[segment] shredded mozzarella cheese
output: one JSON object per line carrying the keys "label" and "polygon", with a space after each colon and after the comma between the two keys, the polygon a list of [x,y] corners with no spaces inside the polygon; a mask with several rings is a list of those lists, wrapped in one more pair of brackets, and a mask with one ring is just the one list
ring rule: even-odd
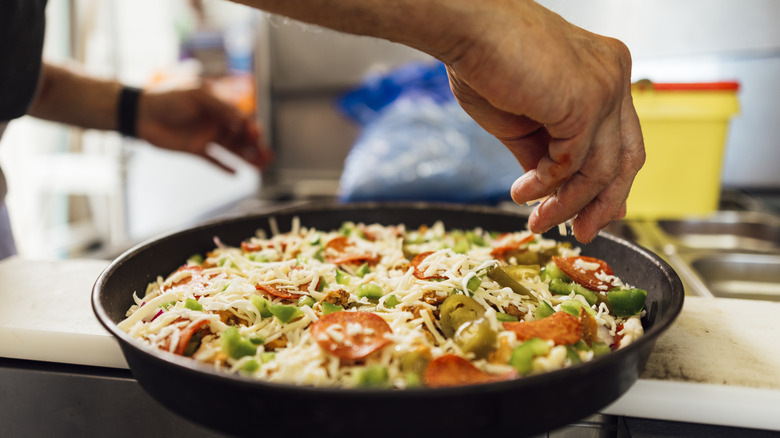
{"label": "shredded mozzarella cheese", "polygon": [[[494,236],[479,228],[469,231],[473,237],[466,251],[453,250],[465,233],[448,232],[440,222],[408,232],[405,226],[345,223],[340,231],[324,231],[305,227],[295,217],[288,232],[281,232],[274,217],[269,219],[270,238],[261,230],[240,248],[229,247],[215,238],[216,248],[209,253],[202,264],[191,262],[165,278],[160,277],[148,285],[142,296],[133,295],[134,304],[118,327],[149,347],[181,355],[181,346],[192,346],[191,359],[210,364],[217,370],[269,381],[305,385],[347,387],[360,385],[362,373],[370,365],[385,367],[390,385],[399,388],[407,387],[408,372],[401,364],[409,354],[419,354],[431,361],[450,353],[467,358],[484,373],[505,374],[512,370],[507,360],[478,358],[456,339],[460,335],[446,336],[440,314],[442,302],[454,295],[464,295],[482,309],[479,316],[501,341],[491,348],[517,347],[522,343],[512,331],[504,330],[500,319],[510,314],[524,322],[533,322],[542,301],[560,311],[564,302],[574,300],[594,311],[599,341],[609,345],[618,337],[622,349],[644,334],[639,314],[626,319],[613,316],[604,302],[591,306],[580,294],[559,295],[549,291],[549,282],[539,275],[516,279],[531,295],[519,294],[493,280],[488,272],[512,261],[495,258],[493,248],[522,245],[523,251],[576,257],[580,251],[524,231]],[[357,322],[331,323],[315,339],[310,329],[323,318],[326,302],[344,311],[372,312],[388,325],[389,331],[381,335],[388,344],[360,361],[343,360],[323,349],[322,343],[334,343],[346,348],[378,335],[376,329]],[[548,372],[568,365],[565,346],[551,346],[549,353],[533,359],[532,373]],[[231,327],[237,327],[246,352],[235,353],[221,335]],[[574,266],[583,272],[599,271],[599,264],[578,260]],[[618,277],[597,272],[600,280],[612,285],[623,285]],[[362,295],[361,288],[370,283],[382,296]],[[582,361],[594,360],[592,351],[578,351]],[[413,266],[413,255],[431,253]],[[354,257],[356,262],[333,262]],[[279,316],[284,313],[293,314],[288,320]]]}

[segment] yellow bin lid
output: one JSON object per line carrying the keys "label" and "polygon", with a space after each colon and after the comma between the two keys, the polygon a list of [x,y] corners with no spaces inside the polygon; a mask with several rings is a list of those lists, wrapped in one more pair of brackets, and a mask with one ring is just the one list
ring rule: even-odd
{"label": "yellow bin lid", "polygon": [[692,120],[721,120],[728,119],[739,111],[738,99],[736,94],[739,89],[739,82],[729,81],[702,83],[655,83],[645,80],[636,82],[632,86],[632,95],[636,111],[641,120]]}

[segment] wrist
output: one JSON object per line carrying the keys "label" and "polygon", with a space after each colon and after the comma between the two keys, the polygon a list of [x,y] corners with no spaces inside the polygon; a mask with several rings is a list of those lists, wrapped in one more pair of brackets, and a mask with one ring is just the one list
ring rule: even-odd
{"label": "wrist", "polygon": [[485,10],[483,2],[491,3],[491,0],[456,0],[432,1],[410,0],[407,3],[395,8],[397,14],[382,17],[388,21],[382,28],[380,37],[420,50],[447,64],[457,61],[477,39]]}
{"label": "wrist", "polygon": [[138,122],[139,104],[142,90],[138,88],[126,86],[122,86],[119,92],[116,112],[117,120],[117,131],[124,136],[131,137],[138,137]]}

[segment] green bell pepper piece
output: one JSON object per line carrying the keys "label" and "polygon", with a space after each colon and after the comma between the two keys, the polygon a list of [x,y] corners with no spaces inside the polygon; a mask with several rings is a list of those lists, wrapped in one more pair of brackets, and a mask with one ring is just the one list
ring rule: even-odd
{"label": "green bell pepper piece", "polygon": [[612,312],[617,316],[622,317],[626,317],[634,315],[640,312],[644,307],[645,301],[647,297],[647,291],[640,289],[623,289],[607,292],[607,295]]}
{"label": "green bell pepper piece", "polygon": [[273,316],[269,308],[270,302],[266,299],[260,296],[256,295],[252,295],[249,299],[252,304],[256,307],[263,318],[267,318]]}
{"label": "green bell pepper piece", "polygon": [[606,343],[599,341],[593,342],[590,346],[585,342],[581,340],[574,344],[574,348],[579,351],[593,351],[595,357],[610,353],[611,351],[610,347]]}
{"label": "green bell pepper piece", "polygon": [[185,301],[185,308],[196,311],[200,311],[203,310],[203,306],[196,300],[192,298],[187,298]]}
{"label": "green bell pepper piece", "polygon": [[467,289],[472,293],[476,291],[481,285],[482,281],[479,277],[475,275],[468,280],[467,285]]}
{"label": "green bell pepper piece", "polygon": [[471,244],[483,247],[487,245],[484,239],[480,235],[476,233],[472,230],[468,230],[467,232],[466,230],[466,237]]}
{"label": "green bell pepper piece", "polygon": [[602,355],[610,353],[611,351],[610,347],[605,343],[603,342],[598,341],[592,343],[591,347],[594,353],[594,357],[602,356]]}
{"label": "green bell pepper piece", "polygon": [[317,302],[310,296],[306,295],[302,295],[298,300],[297,305],[298,307],[307,306],[311,307]]}
{"label": "green bell pepper piece", "polygon": [[554,293],[561,295],[568,295],[572,292],[579,295],[583,296],[590,305],[596,304],[598,300],[596,293],[575,282],[566,282],[557,278],[550,279],[549,290]]}
{"label": "green bell pepper piece", "polygon": [[260,368],[260,365],[256,360],[252,359],[248,361],[241,367],[241,371],[247,372],[248,373],[252,373],[256,371]]}
{"label": "green bell pepper piece", "polygon": [[387,368],[381,365],[372,365],[366,367],[359,372],[357,376],[357,386],[361,387],[384,388],[389,386],[389,377]]}
{"label": "green bell pepper piece", "polygon": [[385,299],[384,303],[385,307],[391,308],[395,308],[400,302],[400,301],[395,295],[391,294]]}
{"label": "green bell pepper piece", "polygon": [[555,312],[551,305],[546,301],[541,301],[535,309],[533,313],[534,317],[538,320],[553,315]]}
{"label": "green bell pepper piece", "polygon": [[356,295],[360,298],[377,299],[381,298],[384,294],[384,290],[378,284],[374,283],[366,283],[359,286],[356,291]]}
{"label": "green bell pepper piece", "polygon": [[286,323],[303,316],[305,314],[295,306],[290,305],[278,304],[275,305],[269,305],[268,309],[281,323]]}
{"label": "green bell pepper piece", "polygon": [[370,272],[370,268],[368,264],[369,263],[363,263],[356,271],[356,275],[361,278],[368,274]]}
{"label": "green bell pepper piece", "polygon": [[197,299],[191,298],[187,298],[184,302],[184,307],[191,310],[203,310],[203,305],[199,303]]}
{"label": "green bell pepper piece", "polygon": [[452,248],[455,253],[461,254],[465,254],[469,251],[470,247],[470,244],[468,240],[464,238],[461,238],[456,241]]}
{"label": "green bell pepper piece", "polygon": [[567,357],[572,364],[578,364],[582,362],[577,349],[574,346],[570,345],[566,345],[567,354],[566,352]]}
{"label": "green bell pepper piece", "polygon": [[412,372],[404,373],[404,378],[406,382],[406,388],[417,388],[422,386],[422,379],[419,375]]}
{"label": "green bell pepper piece", "polygon": [[579,317],[580,308],[584,308],[591,316],[596,316],[596,312],[589,306],[585,306],[578,300],[573,299],[571,300],[564,301],[561,305],[560,309],[576,317]]}
{"label": "green bell pepper piece", "polygon": [[336,282],[341,285],[349,285],[351,281],[350,276],[346,273],[343,271],[337,268],[336,273]]}
{"label": "green bell pepper piece", "polygon": [[256,253],[250,253],[248,257],[250,261],[256,262],[267,263],[269,260],[267,256],[263,254],[261,254],[254,252]]}
{"label": "green bell pepper piece", "polygon": [[244,356],[251,356],[255,354],[257,347],[248,340],[242,337],[236,327],[231,326],[221,334],[221,343],[223,351],[229,356],[234,359],[238,359]]}
{"label": "green bell pepper piece", "polygon": [[548,353],[550,349],[549,343],[539,338],[531,338],[518,346],[514,349],[510,357],[509,364],[516,369],[520,375],[524,375],[531,371],[533,359],[538,356],[542,356]]}
{"label": "green bell pepper piece", "polygon": [[557,279],[561,280],[565,282],[572,282],[572,279],[566,274],[556,265],[554,261],[550,261],[543,268],[540,273],[542,280],[549,279]]}
{"label": "green bell pepper piece", "polygon": [[218,266],[223,267],[234,269],[236,268],[236,266],[233,262],[233,261],[226,258],[224,258],[220,260],[219,259]]}
{"label": "green bell pepper piece", "polygon": [[326,315],[332,313],[344,310],[343,307],[336,304],[334,304],[327,302],[323,302],[322,301],[321,306],[322,313]]}

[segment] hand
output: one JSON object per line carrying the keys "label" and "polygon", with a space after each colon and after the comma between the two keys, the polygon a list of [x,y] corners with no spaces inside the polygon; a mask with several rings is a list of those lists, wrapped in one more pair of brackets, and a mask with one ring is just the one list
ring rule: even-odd
{"label": "hand", "polygon": [[207,146],[212,142],[223,146],[256,167],[261,169],[268,165],[272,158],[271,151],[263,142],[258,125],[249,117],[243,114],[239,110],[214,96],[203,88],[190,89],[161,92],[144,92],[140,97],[137,125],[138,137],[157,146],[173,150],[189,152],[203,157],[229,172],[234,171],[207,153]]}
{"label": "hand", "polygon": [[631,99],[630,84],[631,62],[629,50],[619,41],[590,33],[567,22],[554,13],[531,1],[500,2],[505,11],[471,15],[488,17],[482,24],[477,19],[468,33],[475,37],[466,44],[459,44],[464,50],[450,50],[451,60],[445,59],[453,92],[464,109],[483,127],[506,145],[527,172],[512,185],[511,194],[518,204],[548,196],[531,214],[528,225],[534,232],[542,232],[573,217],[573,231],[578,240],[589,243],[610,221],[624,217],[626,210],[625,201],[634,178],[644,162],[645,154],[640,125]]}

